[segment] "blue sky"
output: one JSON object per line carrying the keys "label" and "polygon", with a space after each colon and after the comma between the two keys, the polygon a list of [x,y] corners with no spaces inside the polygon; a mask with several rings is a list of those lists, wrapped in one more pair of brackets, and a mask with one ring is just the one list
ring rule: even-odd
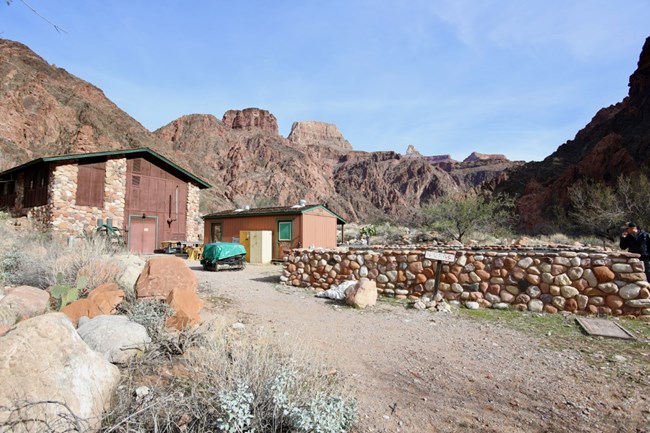
{"label": "blue sky", "polygon": [[108,98],[152,131],[187,113],[210,113],[220,118],[226,110],[257,107],[269,110],[277,117],[281,134],[287,136],[294,121],[317,120],[336,124],[355,149],[368,151],[393,150],[403,154],[410,143],[425,155],[448,154],[462,160],[473,151],[504,154],[511,159],[541,160],[578,132],[600,108],[619,102],[627,95],[628,77],[635,69],[645,38],[650,36],[650,3],[646,0],[530,0],[432,0],[264,1],[24,0],[41,15],[66,31],[58,33],[20,0],[0,3],[0,37],[22,42],[50,62],[101,88]]}

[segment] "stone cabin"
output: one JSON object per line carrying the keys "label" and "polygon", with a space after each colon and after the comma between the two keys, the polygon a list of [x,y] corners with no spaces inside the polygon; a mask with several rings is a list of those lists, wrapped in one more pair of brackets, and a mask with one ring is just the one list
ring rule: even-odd
{"label": "stone cabin", "polygon": [[0,173],[0,206],[15,216],[26,216],[40,229],[64,236],[79,236],[95,230],[100,219],[105,223],[109,221],[121,231],[131,251],[139,253],[150,253],[162,246],[162,242],[170,240],[194,241],[199,240],[202,234],[199,210],[199,190],[211,187],[207,183],[149,148],[132,149],[48,157],[39,158]]}
{"label": "stone cabin", "polygon": [[282,260],[286,251],[296,248],[335,248],[337,244],[337,228],[341,226],[341,240],[343,236],[343,228],[346,221],[323,204],[307,204],[301,199],[301,203],[293,206],[254,208],[248,208],[223,211],[203,216],[205,222],[204,229],[204,240],[211,242],[226,242],[239,241],[243,231],[272,231],[272,260]]}

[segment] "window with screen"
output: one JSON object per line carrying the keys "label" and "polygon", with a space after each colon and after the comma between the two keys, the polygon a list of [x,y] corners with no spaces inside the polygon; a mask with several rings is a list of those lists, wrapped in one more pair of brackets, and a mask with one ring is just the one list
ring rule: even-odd
{"label": "window with screen", "polygon": [[222,239],[222,224],[220,223],[212,223],[211,228],[211,242],[220,242]]}
{"label": "window with screen", "polygon": [[281,241],[291,241],[292,239],[292,222],[288,221],[285,222],[281,221],[279,222],[278,223],[278,240]]}
{"label": "window with screen", "polygon": [[105,162],[100,163],[86,164],[80,164],[78,173],[77,186],[76,204],[83,206],[92,206],[100,208],[103,207],[105,178]]}

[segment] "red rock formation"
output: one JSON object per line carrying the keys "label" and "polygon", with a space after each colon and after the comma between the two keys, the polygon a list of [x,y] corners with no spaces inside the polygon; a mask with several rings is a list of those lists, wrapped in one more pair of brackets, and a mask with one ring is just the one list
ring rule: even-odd
{"label": "red rock formation", "polygon": [[278,134],[278,127],[277,120],[273,114],[266,110],[262,110],[257,108],[248,108],[243,110],[230,110],[225,113],[223,117],[223,123],[230,128],[237,130],[247,130],[245,131],[258,130],[265,131],[274,134]]}
{"label": "red rock formation", "polygon": [[468,157],[463,160],[463,162],[470,162],[490,160],[503,160],[508,161],[508,158],[501,154],[485,154],[477,152],[472,152]]}
{"label": "red rock formation", "polygon": [[328,146],[344,152],[352,150],[352,146],[342,135],[336,125],[324,122],[310,121],[294,122],[290,133],[288,137],[289,141],[298,145],[305,146]]}
{"label": "red rock formation", "polygon": [[158,149],[158,142],[149,131],[107,99],[101,90],[61,69],[51,65],[20,43],[6,40],[0,40],[0,144],[0,167],[12,166],[40,156],[146,146]]}
{"label": "red rock formation", "polygon": [[49,64],[22,44],[0,39],[0,128],[0,169],[7,168],[40,156],[149,146],[212,184],[213,188],[202,193],[203,210],[210,212],[242,205],[289,205],[304,199],[311,203],[323,202],[351,221],[365,221],[369,219],[407,219],[413,217],[422,204],[450,189],[466,188],[466,182],[475,183],[492,169],[485,166],[434,166],[424,157],[403,158],[394,152],[365,153],[352,151],[352,147],[335,125],[319,122],[296,122],[288,139],[279,135],[276,117],[264,109],[250,108],[225,112],[222,122],[212,115],[195,114],[181,117],[151,133],[107,99],[101,90]]}

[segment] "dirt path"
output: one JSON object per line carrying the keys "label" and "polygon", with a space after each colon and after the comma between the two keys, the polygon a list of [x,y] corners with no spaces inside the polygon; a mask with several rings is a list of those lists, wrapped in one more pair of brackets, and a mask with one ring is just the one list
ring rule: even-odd
{"label": "dirt path", "polygon": [[198,277],[200,295],[207,301],[206,314],[225,315],[248,325],[269,327],[280,340],[297,341],[317,351],[323,361],[342,375],[359,402],[359,432],[650,432],[650,371],[639,372],[638,365],[625,369],[605,361],[599,366],[578,350],[566,348],[556,350],[542,347],[541,340],[491,323],[467,319],[457,313],[448,314],[414,310],[389,302],[381,302],[371,309],[356,310],[332,301],[315,298],[311,291],[278,285],[280,268],[275,266],[250,266],[242,272],[203,272],[196,262],[189,262]]}

